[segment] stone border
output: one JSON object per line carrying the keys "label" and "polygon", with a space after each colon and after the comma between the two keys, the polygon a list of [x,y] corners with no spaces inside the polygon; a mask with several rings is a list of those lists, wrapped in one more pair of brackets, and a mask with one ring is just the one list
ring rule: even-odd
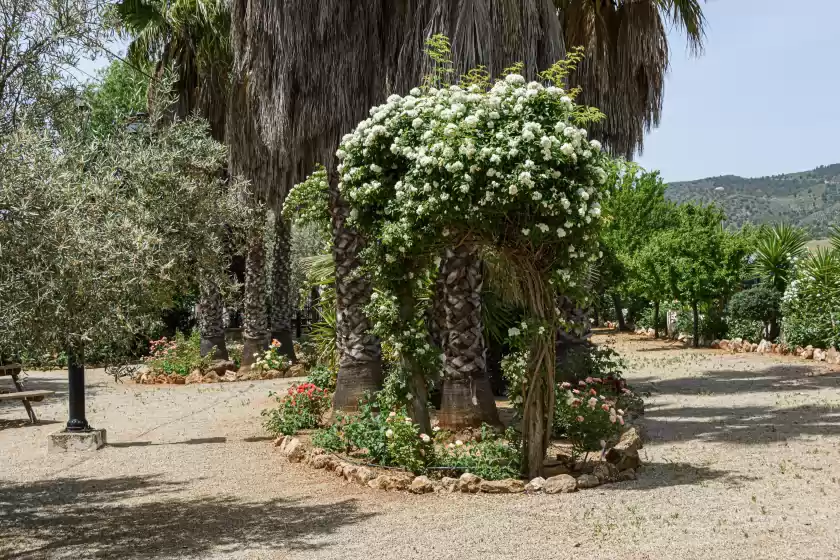
{"label": "stone border", "polygon": [[286,372],[275,370],[268,370],[263,372],[255,371],[240,371],[228,370],[222,376],[212,370],[202,374],[198,369],[187,376],[175,374],[156,373],[147,371],[140,374],[133,378],[135,383],[146,385],[158,385],[162,384],[175,385],[206,383],[218,383],[261,380],[302,377],[301,372],[291,369]]}
{"label": "stone border", "polygon": [[599,486],[603,484],[637,479],[637,470],[641,465],[637,451],[643,447],[641,436],[634,426],[623,433],[619,442],[606,453],[605,460],[595,465],[591,473],[582,473],[575,477],[570,474],[558,474],[547,479],[538,477],[526,483],[519,479],[485,480],[469,472],[463,474],[458,478],[444,477],[440,480],[433,480],[424,475],[417,476],[409,472],[355,464],[318,448],[308,449],[298,437],[280,436],[273,443],[290,463],[302,463],[316,469],[322,469],[348,481],[380,490],[408,491],[415,494],[438,493],[485,493],[489,494],[544,493],[548,494],[567,493]]}

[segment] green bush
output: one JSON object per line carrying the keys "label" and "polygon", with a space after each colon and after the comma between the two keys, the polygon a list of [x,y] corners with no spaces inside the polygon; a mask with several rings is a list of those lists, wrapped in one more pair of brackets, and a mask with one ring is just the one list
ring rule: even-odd
{"label": "green bush", "polygon": [[610,442],[616,439],[624,422],[624,410],[616,408],[616,401],[612,398],[607,397],[595,388],[600,386],[594,378],[592,383],[581,381],[575,386],[565,381],[557,392],[556,408],[554,422],[554,432],[567,437],[572,445],[572,454],[576,457],[586,452],[602,450]]}
{"label": "green bush", "polygon": [[514,431],[509,429],[504,437],[499,436],[492,427],[485,425],[481,429],[480,441],[468,442],[451,442],[445,445],[440,445],[435,455],[435,470],[442,470],[451,469],[457,474],[469,472],[488,480],[496,480],[519,477],[521,466],[521,457],[520,444]]}
{"label": "green bush", "polygon": [[144,362],[152,372],[168,374],[174,373],[183,376],[187,376],[194,370],[205,371],[212,360],[211,356],[200,357],[200,334],[194,330],[188,338],[181,332],[176,333],[174,339],[161,338],[150,342],[150,355],[144,358]]}
{"label": "green bush", "polygon": [[293,435],[300,430],[318,427],[324,414],[329,408],[331,400],[329,391],[309,383],[291,386],[283,397],[271,393],[270,397],[274,395],[279,405],[277,408],[264,410],[262,414],[265,418],[264,425],[269,432],[276,435]]}
{"label": "green bush", "polygon": [[315,385],[318,387],[331,391],[335,391],[336,379],[337,375],[335,371],[323,365],[318,365],[311,369],[307,377],[307,382]]}
{"label": "green bush", "polygon": [[727,331],[726,338],[731,339],[740,338],[751,342],[756,343],[762,340],[764,332],[764,326],[763,322],[753,320],[728,317],[726,321],[727,323]]}
{"label": "green bush", "polygon": [[734,294],[728,303],[727,310],[729,317],[738,320],[760,321],[765,324],[780,316],[781,293],[771,287],[764,284],[760,284],[753,287]]}
{"label": "green bush", "polygon": [[785,342],[790,346],[804,346],[811,345],[821,348],[840,347],[840,255],[818,250],[800,263],[783,297],[782,306],[783,319],[782,330]]}

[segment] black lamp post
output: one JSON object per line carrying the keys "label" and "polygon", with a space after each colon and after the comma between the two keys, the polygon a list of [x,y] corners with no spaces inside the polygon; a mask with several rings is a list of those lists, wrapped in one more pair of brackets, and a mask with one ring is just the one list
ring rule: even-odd
{"label": "black lamp post", "polygon": [[84,359],[83,348],[80,346],[71,348],[68,354],[68,386],[69,408],[69,418],[66,427],[66,431],[71,432],[86,432],[91,430],[85,415]]}

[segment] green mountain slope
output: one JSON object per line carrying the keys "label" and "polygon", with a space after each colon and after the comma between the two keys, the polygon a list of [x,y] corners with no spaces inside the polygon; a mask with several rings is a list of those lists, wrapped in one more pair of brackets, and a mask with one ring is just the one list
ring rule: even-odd
{"label": "green mountain slope", "polygon": [[671,183],[666,191],[666,197],[677,202],[695,201],[706,204],[715,202],[724,208],[730,224],[738,226],[746,222],[758,224],[784,221],[804,228],[815,238],[827,237],[830,226],[840,224],[840,164],[833,164],[808,171],[757,178],[745,178],[737,176],[721,176],[683,182]]}

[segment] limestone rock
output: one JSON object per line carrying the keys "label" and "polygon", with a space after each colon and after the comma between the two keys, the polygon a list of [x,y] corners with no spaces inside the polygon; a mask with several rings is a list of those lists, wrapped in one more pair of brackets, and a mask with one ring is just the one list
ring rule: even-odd
{"label": "limestone rock", "polygon": [[345,463],[342,468],[342,475],[348,482],[352,482],[359,467],[351,464]]}
{"label": "limestone rock", "polygon": [[723,350],[727,350],[727,351],[731,349],[730,342],[729,340],[724,339],[719,341],[718,346],[719,348]]}
{"label": "limestone rock", "polygon": [[546,461],[543,465],[543,474],[548,478],[562,474],[570,474],[570,470],[566,463],[562,461]]}
{"label": "limestone rock", "polygon": [[309,461],[309,465],[314,468],[319,469],[326,468],[331,459],[328,455],[311,455]]}
{"label": "limestone rock", "polygon": [[601,483],[613,482],[618,478],[619,470],[615,465],[607,462],[602,462],[595,466],[592,474],[598,478]]}
{"label": "limestone rock", "polygon": [[643,447],[643,443],[637,427],[633,426],[623,432],[618,443],[612,448],[617,451],[624,453],[632,451],[637,451]]}
{"label": "limestone rock", "polygon": [[498,494],[501,493],[520,493],[524,491],[525,485],[521,480],[508,478],[510,479],[496,480],[492,481],[488,480],[481,481],[479,488],[481,492]]}
{"label": "limestone rock", "polygon": [[366,485],[370,481],[377,477],[376,476],[375,472],[369,468],[365,467],[358,467],[355,471],[353,475],[354,480],[359,484]]}
{"label": "limestone rock", "polygon": [[366,484],[373,489],[383,490],[387,490],[387,479],[385,475],[381,475],[371,480]]}
{"label": "limestone rock", "polygon": [[425,476],[416,476],[412,481],[409,488],[409,491],[416,494],[423,494],[431,492],[434,490],[434,486],[429,478]]}
{"label": "limestone rock", "polygon": [[637,476],[634,469],[627,469],[620,472],[618,476],[618,481],[625,481],[636,480]]}
{"label": "limestone rock", "polygon": [[192,384],[199,383],[203,382],[203,377],[200,371],[195,370],[186,377],[185,382],[187,384]]}
{"label": "limestone rock", "polygon": [[529,483],[525,485],[525,492],[538,492],[543,490],[546,480],[546,479],[542,477],[537,477],[532,479]]}
{"label": "limestone rock", "polygon": [[590,474],[583,474],[576,479],[576,484],[578,489],[592,488],[597,486],[601,484],[601,483],[597,476]]}
{"label": "limestone rock", "polygon": [[459,479],[458,487],[461,492],[471,493],[475,493],[479,491],[480,484],[482,479],[479,477],[471,473],[463,473]]}
{"label": "limestone rock", "polygon": [[630,469],[636,469],[641,465],[641,461],[639,457],[637,451],[624,453],[615,463],[615,468],[619,471]]}
{"label": "limestone rock", "polygon": [[814,350],[813,346],[809,345],[810,346],[805,347],[800,355],[800,357],[801,357],[805,359],[813,359],[814,355]]}
{"label": "limestone rock", "polygon": [[285,441],[286,437],[286,436],[281,435],[274,440],[273,445],[276,447],[282,447]]}
{"label": "limestone rock", "polygon": [[760,353],[772,353],[772,343],[764,338],[758,345],[756,351]]}
{"label": "limestone rock", "polygon": [[833,364],[840,364],[840,352],[834,348],[831,348],[826,351],[826,362]]}
{"label": "limestone rock", "polygon": [[218,374],[213,371],[211,371],[203,376],[202,382],[207,383],[218,383],[222,381]]}
{"label": "limestone rock", "polygon": [[211,362],[208,368],[208,372],[211,371],[215,373],[219,376],[223,376],[229,370],[236,370],[237,368],[234,362],[230,360],[217,360],[212,362]]}
{"label": "limestone rock", "polygon": [[711,350],[712,349],[720,349],[721,347],[721,341],[717,339],[714,339],[710,345]]}
{"label": "limestone rock", "polygon": [[379,489],[388,490],[407,490],[413,481],[414,477],[409,473],[397,473],[395,474],[391,474],[381,475],[368,482],[368,486]]}
{"label": "limestone rock", "polygon": [[577,487],[575,478],[567,474],[556,475],[545,480],[543,487],[543,491],[548,494],[567,493],[576,491]]}
{"label": "limestone rock", "polygon": [[816,361],[826,361],[826,353],[824,350],[820,349],[814,349],[813,355],[813,359]]}
{"label": "limestone rock", "polygon": [[239,380],[239,376],[237,372],[232,370],[227,370],[224,374],[221,379],[225,382],[232,382],[237,381]]}
{"label": "limestone rock", "polygon": [[282,455],[286,456],[289,462],[301,462],[305,457],[306,451],[302,443],[298,438],[290,437],[286,437],[280,447],[280,451]]}
{"label": "limestone rock", "polygon": [[442,488],[449,492],[453,492],[458,490],[458,484],[459,480],[454,478],[448,477],[443,477],[441,480],[441,484]]}

